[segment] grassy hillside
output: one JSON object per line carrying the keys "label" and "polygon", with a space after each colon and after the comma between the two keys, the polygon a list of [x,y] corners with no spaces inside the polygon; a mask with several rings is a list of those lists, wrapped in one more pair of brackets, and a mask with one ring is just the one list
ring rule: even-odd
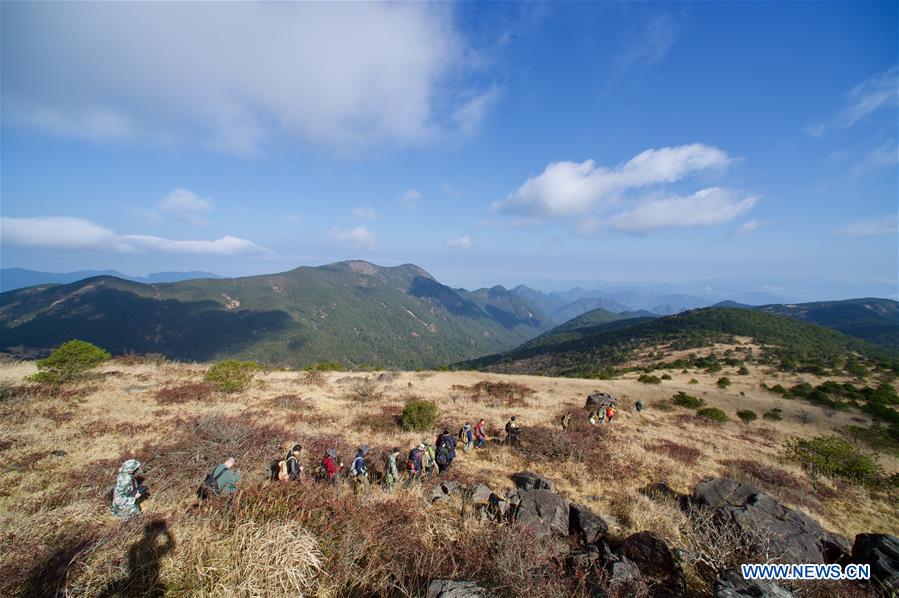
{"label": "grassy hillside", "polygon": [[140,284],[112,277],[98,277],[71,284],[29,288],[0,294],[0,350],[32,356],[75,337],[106,347],[111,353],[157,353],[183,360],[208,360],[236,356],[271,364],[301,366],[320,361],[339,361],[351,366],[428,367],[511,348],[549,328],[543,315],[501,287],[482,293],[457,292],[433,279],[427,272],[411,264],[385,269],[366,262],[344,262],[321,267],[304,267],[280,274],[230,279],[204,279],[165,284]]}
{"label": "grassy hillside", "polygon": [[765,358],[771,362],[817,364],[826,367],[839,366],[849,355],[856,353],[868,358],[892,363],[897,355],[889,350],[826,328],[767,312],[730,308],[704,308],[656,319],[625,320],[572,329],[567,324],[555,329],[513,350],[463,363],[459,367],[518,373],[536,373],[550,375],[594,376],[608,368],[622,364],[643,349],[662,345],[673,350],[698,348],[730,340],[735,336],[750,337],[764,347]]}
{"label": "grassy hillside", "polygon": [[817,302],[785,305],[768,305],[757,307],[758,310],[787,316],[834,329],[848,335],[864,339],[899,351],[899,302],[886,299],[870,298],[849,300]]}

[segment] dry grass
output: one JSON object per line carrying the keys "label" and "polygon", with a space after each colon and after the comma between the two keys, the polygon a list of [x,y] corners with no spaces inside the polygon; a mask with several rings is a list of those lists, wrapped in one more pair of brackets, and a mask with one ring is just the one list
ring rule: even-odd
{"label": "dry grass", "polygon": [[[269,467],[288,443],[301,442],[306,469],[315,469],[325,449],[335,446],[346,464],[360,443],[372,445],[374,468],[380,470],[386,449],[397,445],[405,451],[430,434],[405,432],[394,423],[406,396],[436,401],[444,424],[454,432],[463,422],[484,418],[492,438],[503,438],[502,425],[514,413],[525,428],[520,449],[498,446],[458,455],[452,475],[467,482],[482,481],[502,493],[516,470],[531,469],[556,480],[558,491],[607,518],[614,539],[642,530],[655,531],[678,546],[690,547],[689,522],[676,505],[643,497],[637,489],[662,479],[679,491],[688,493],[702,476],[727,474],[751,481],[819,520],[824,526],[851,538],[858,532],[899,533],[895,496],[873,494],[825,481],[813,485],[803,470],[781,460],[785,440],[830,433],[864,415],[840,411],[827,418],[806,403],[784,399],[759,389],[760,382],[796,384],[800,376],[766,373],[754,367],[725,391],[714,386],[719,374],[672,372],[673,379],[652,387],[636,382],[636,374],[608,381],[493,375],[475,372],[396,373],[378,399],[346,401],[360,377],[333,372],[298,373],[268,372],[257,375],[263,383],[237,395],[213,397],[192,391],[204,372],[204,365],[118,361],[89,382],[48,391],[23,380],[35,370],[31,362],[0,363],[0,542],[0,595],[62,587],[71,595],[96,595],[107,589],[164,587],[173,595],[421,595],[431,577],[480,579],[502,594],[572,595],[585,589],[556,584],[561,547],[539,546],[509,529],[490,527],[459,517],[458,504],[424,507],[420,492],[389,494],[376,490],[363,501],[318,484],[269,485]],[[151,493],[142,522],[124,525],[108,516],[107,495],[121,461],[132,456],[143,459]],[[738,409],[783,409],[783,421],[704,425],[691,416],[655,408],[681,389],[734,416]],[[245,492],[235,504],[194,507],[196,486],[211,467],[231,453],[238,457]],[[611,425],[590,426],[581,407],[586,395],[599,389],[615,395],[620,414]],[[170,543],[162,533],[145,542],[144,522],[165,520]],[[129,554],[148,550],[156,565],[132,571]],[[573,411],[571,430],[563,434],[557,420],[564,411]],[[882,454],[881,462],[889,472],[899,469],[897,456]],[[649,407],[639,415],[632,406],[639,397]]]}

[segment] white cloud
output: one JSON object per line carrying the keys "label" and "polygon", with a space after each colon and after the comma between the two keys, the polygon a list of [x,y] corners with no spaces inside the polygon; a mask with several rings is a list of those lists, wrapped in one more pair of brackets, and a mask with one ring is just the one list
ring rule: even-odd
{"label": "white cloud", "polygon": [[467,235],[460,238],[447,241],[447,246],[451,248],[456,249],[466,250],[471,249],[474,245],[473,240]]}
{"label": "white cloud", "polygon": [[127,253],[142,252],[158,252],[178,254],[231,256],[252,253],[267,253],[268,250],[248,240],[227,236],[214,240],[174,240],[148,235],[120,235],[109,229],[85,219],[70,217],[4,218],[0,218],[0,229],[3,243],[27,247],[57,249],[110,251]]}
{"label": "white cloud", "polygon": [[871,150],[859,161],[853,167],[853,174],[858,175],[885,167],[891,167],[899,163],[899,148],[894,138]]}
{"label": "white cloud", "polygon": [[853,236],[868,236],[897,235],[897,229],[899,229],[899,216],[893,214],[877,218],[854,222],[838,229],[837,233],[842,235]]}
{"label": "white cloud", "polygon": [[367,220],[373,220],[377,218],[377,214],[374,208],[368,207],[360,207],[353,210],[353,215],[360,219]]}
{"label": "white cloud", "polygon": [[420,199],[422,198],[421,192],[413,188],[405,191],[398,197],[398,202],[410,209],[416,208]]}
{"label": "white cloud", "polygon": [[479,67],[478,53],[464,43],[450,5],[415,3],[18,3],[5,5],[2,24],[4,121],[97,141],[150,141],[156,143],[191,143],[238,154],[255,152],[279,133],[301,142],[352,153],[376,145],[419,144],[459,130],[469,133],[478,127],[495,96],[494,88],[472,89],[465,76]]}
{"label": "white cloud", "polygon": [[675,196],[645,201],[634,207],[611,217],[609,223],[613,229],[629,232],[646,232],[657,229],[677,227],[694,227],[718,225],[728,222],[745,213],[753,207],[758,200],[757,197],[740,198],[728,190],[719,188],[707,188],[685,197]]}
{"label": "white cloud", "polygon": [[884,108],[892,110],[894,114],[899,106],[899,66],[894,66],[884,72],[874,76],[854,87],[849,93],[844,105],[833,118],[826,122],[818,122],[806,127],[806,132],[815,137],[821,137],[829,130],[835,128],[848,128],[865,119],[875,112]]}
{"label": "white cloud", "polygon": [[205,220],[201,215],[212,210],[213,206],[212,200],[204,198],[190,191],[180,188],[173,191],[157,203],[158,209],[175,215],[192,224],[198,225],[205,224]]}
{"label": "white cloud", "polygon": [[725,166],[732,160],[723,150],[700,143],[680,146],[646,150],[625,163],[613,168],[598,166],[592,159],[581,162],[558,162],[549,164],[539,176],[531,177],[503,202],[494,206],[494,210],[515,212],[531,216],[547,217],[581,215],[610,203],[627,190],[674,182],[701,171]]}
{"label": "white cloud", "polygon": [[376,240],[375,234],[364,226],[358,226],[351,229],[332,229],[329,233],[332,238],[336,240],[356,248],[370,249],[374,247]]}
{"label": "white cloud", "polygon": [[746,235],[753,233],[761,227],[762,223],[757,220],[749,220],[741,224],[741,225],[737,230],[737,234]]}

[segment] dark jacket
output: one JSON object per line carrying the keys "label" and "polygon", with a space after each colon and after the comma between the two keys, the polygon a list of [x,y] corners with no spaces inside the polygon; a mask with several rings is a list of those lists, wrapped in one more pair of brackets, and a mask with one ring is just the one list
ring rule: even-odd
{"label": "dark jacket", "polygon": [[295,481],[300,478],[300,464],[296,456],[291,453],[286,457],[286,465],[288,476],[290,480]]}

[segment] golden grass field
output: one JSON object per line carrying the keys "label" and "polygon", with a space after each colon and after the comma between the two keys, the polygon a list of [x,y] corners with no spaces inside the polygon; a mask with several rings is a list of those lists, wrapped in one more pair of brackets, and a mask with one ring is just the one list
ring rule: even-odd
{"label": "golden grass field", "polygon": [[[806,511],[826,528],[852,539],[859,532],[899,533],[899,509],[890,495],[873,493],[832,479],[813,483],[799,467],[783,459],[784,442],[793,437],[813,437],[868,420],[862,413],[839,411],[828,416],[818,407],[767,392],[759,384],[819,382],[814,376],[773,373],[752,365],[748,376],[725,370],[716,374],[671,372],[673,379],[656,386],[639,383],[634,373],[608,381],[458,372],[391,372],[391,380],[378,384],[379,398],[362,404],[347,395],[356,380],[381,374],[328,372],[321,386],[305,383],[303,372],[273,371],[258,373],[249,391],[233,394],[212,393],[202,400],[159,400],[158,391],[201,382],[206,364],[132,363],[114,360],[63,392],[40,393],[34,387],[0,403],[0,540],[0,594],[14,594],[49,582],[73,595],[128,594],[120,580],[133,573],[128,556],[141,537],[141,523],[123,523],[109,515],[106,497],[120,462],[132,456],[151,459],[145,469],[152,496],[143,504],[144,520],[166,520],[170,544],[151,547],[159,569],[148,573],[173,595],[350,594],[351,583],[326,569],[340,566],[325,541],[297,523],[313,517],[314,501],[300,518],[231,518],[208,514],[209,505],[195,506],[194,490],[209,469],[228,455],[211,453],[206,427],[244,421],[254,429],[235,428],[244,440],[237,455],[244,488],[267,493],[267,460],[282,458],[285,445],[299,442],[306,447],[303,460],[310,472],[321,460],[320,448],[334,443],[348,464],[353,446],[371,444],[377,470],[383,467],[380,457],[389,446],[400,446],[402,458],[426,434],[405,432],[392,422],[410,396],[436,401],[442,422],[454,432],[465,422],[484,418],[496,436],[510,415],[517,414],[523,426],[559,427],[558,418],[568,410],[583,421],[585,395],[600,389],[617,397],[618,417],[606,428],[602,446],[587,460],[529,461],[524,454],[499,446],[458,455],[452,475],[466,482],[482,481],[498,492],[511,487],[510,474],[529,469],[555,480],[562,496],[588,506],[609,523],[611,537],[622,538],[636,531],[655,530],[676,545],[682,545],[683,515],[674,506],[645,498],[638,489],[660,480],[687,494],[702,477],[728,475],[753,481],[791,506]],[[426,507],[420,488],[394,496],[375,488],[366,498],[343,497],[339,500],[362,502],[371,516],[407,508],[435,551],[446,535],[459,543],[478,536],[481,523],[460,519],[452,503]],[[664,410],[658,407],[680,389],[726,411],[732,420],[720,425],[697,420],[685,409]],[[461,389],[483,380],[516,382],[536,391],[516,404],[475,397]],[[398,583],[417,572],[383,573],[385,579],[352,591],[405,595],[421,590],[418,582]],[[26,376],[37,371],[32,361],[0,364],[0,384],[5,388],[27,385]],[[734,412],[749,408],[761,414],[774,406],[783,410],[783,421],[739,422]],[[424,561],[402,566],[446,573],[448,563]],[[880,462],[889,473],[899,470],[897,455],[880,454]],[[717,389],[714,381],[726,374],[734,383],[726,390]],[[271,542],[278,537],[291,546],[289,556]],[[356,576],[363,566],[375,576],[374,564],[354,561]],[[648,406],[641,415],[633,407],[638,397]],[[267,571],[280,559],[278,576]],[[453,565],[458,575],[469,565]],[[506,593],[518,594],[510,580]]]}

